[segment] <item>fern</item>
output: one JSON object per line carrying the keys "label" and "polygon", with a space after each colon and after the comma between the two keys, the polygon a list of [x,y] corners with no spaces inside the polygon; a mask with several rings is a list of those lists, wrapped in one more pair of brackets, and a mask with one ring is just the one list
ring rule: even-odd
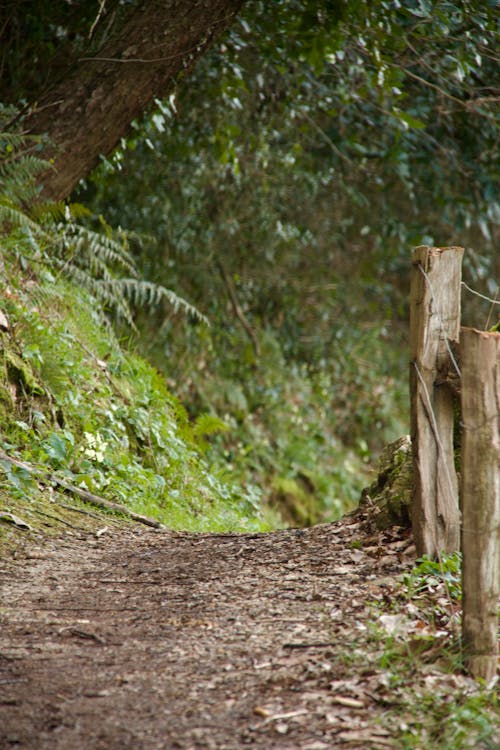
{"label": "fern", "polygon": [[60,246],[62,250],[70,250],[81,265],[87,263],[91,268],[94,259],[110,268],[114,266],[120,267],[135,277],[138,275],[132,257],[128,251],[126,235],[122,233],[122,243],[113,238],[93,231],[83,226],[72,223],[59,226],[62,242]]}
{"label": "fern", "polygon": [[176,312],[181,312],[200,321],[208,322],[204,315],[170,289],[141,279],[129,249],[129,237],[139,238],[122,230],[115,231],[99,216],[101,231],[94,231],[76,220],[89,217],[89,210],[79,204],[68,205],[63,202],[42,202],[38,200],[40,193],[36,178],[51,167],[50,163],[34,154],[33,150],[39,146],[41,139],[9,128],[19,121],[15,108],[5,107],[0,103],[0,231],[10,234],[12,241],[8,245],[11,249],[16,247],[15,236],[19,231],[22,235],[23,261],[41,264],[59,276],[64,276],[88,291],[105,314],[110,313],[135,330],[133,309],[142,306],[157,307],[163,300]]}
{"label": "fern", "polygon": [[0,181],[3,187],[3,192],[9,195],[11,199],[17,202],[26,204],[33,200],[38,195],[38,190],[35,182],[33,176],[46,170],[50,165],[46,162],[38,157],[30,155],[26,155],[21,157],[3,159],[0,165]]}
{"label": "fern", "polygon": [[204,413],[198,416],[192,429],[193,435],[198,438],[205,437],[218,433],[229,431],[229,427],[225,422],[215,415],[207,413]]}
{"label": "fern", "polygon": [[45,234],[41,225],[35,221],[24,211],[20,208],[16,206],[10,200],[0,193],[0,227],[5,225],[31,231],[37,234]]}
{"label": "fern", "polygon": [[68,206],[62,201],[47,202],[37,201],[30,209],[30,214],[33,219],[41,224],[48,224],[49,226],[57,222],[60,222],[66,219],[68,214]]}
{"label": "fern", "polygon": [[105,279],[95,279],[87,270],[78,268],[76,265],[71,264],[65,268],[66,274],[76,285],[85,289],[96,301],[103,310],[105,312],[113,311],[117,319],[124,322],[128,325],[135,331],[136,327],[133,318],[133,314],[128,302],[121,292],[117,285],[118,280],[109,277]]}
{"label": "fern", "polygon": [[208,325],[210,321],[199,310],[182,298],[177,295],[174,291],[157,284],[145,280],[137,279],[117,279],[118,283],[122,287],[124,296],[139,307],[143,306],[156,307],[165,299],[175,312],[182,312]]}
{"label": "fern", "polygon": [[[25,133],[9,132],[2,131],[4,132],[0,132],[0,148],[2,152],[11,153],[15,152],[26,144],[26,137]],[[4,124],[3,119],[0,115],[0,129],[3,130]]]}

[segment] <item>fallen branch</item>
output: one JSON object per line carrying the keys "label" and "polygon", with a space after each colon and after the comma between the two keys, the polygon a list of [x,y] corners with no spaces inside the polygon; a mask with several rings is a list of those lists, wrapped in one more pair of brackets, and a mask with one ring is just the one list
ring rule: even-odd
{"label": "fallen branch", "polygon": [[72,529],[77,531],[81,531],[81,528],[76,526],[65,520],[55,515],[44,512],[33,508],[31,512],[41,516],[45,518],[48,518],[62,524],[67,526]]}
{"label": "fallen branch", "polygon": [[85,502],[99,508],[116,512],[129,518],[137,522],[154,528],[161,529],[165,528],[160,522],[145,516],[136,513],[121,504],[107,500],[101,497],[66,482],[49,472],[45,472],[17,459],[15,459],[0,451],[0,459],[8,462],[18,467],[26,470],[38,478],[42,483],[47,485],[55,483],[65,491],[77,496]]}
{"label": "fallen branch", "polygon": [[284,643],[282,646],[283,649],[298,649],[321,648],[329,648],[335,645],[333,642],[316,642],[314,643]]}
{"label": "fallen branch", "polygon": [[98,514],[91,511],[64,503],[58,500],[58,505],[70,511],[81,514],[100,520],[102,520],[102,516],[98,515]]}

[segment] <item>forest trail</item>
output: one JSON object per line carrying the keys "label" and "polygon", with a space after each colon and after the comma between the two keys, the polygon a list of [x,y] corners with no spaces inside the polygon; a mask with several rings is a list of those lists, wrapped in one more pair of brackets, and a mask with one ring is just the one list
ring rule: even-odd
{"label": "forest trail", "polygon": [[1,562],[0,705],[0,747],[35,750],[237,750],[245,747],[287,750],[327,750],[332,747],[369,749],[395,747],[389,730],[379,722],[391,703],[390,689],[384,682],[383,673],[370,662],[370,601],[390,597],[396,576],[412,566],[414,553],[407,531],[375,532],[360,514],[304,530],[288,530],[262,534],[201,534],[164,532],[113,523],[106,532],[72,534],[18,550],[16,557]]}

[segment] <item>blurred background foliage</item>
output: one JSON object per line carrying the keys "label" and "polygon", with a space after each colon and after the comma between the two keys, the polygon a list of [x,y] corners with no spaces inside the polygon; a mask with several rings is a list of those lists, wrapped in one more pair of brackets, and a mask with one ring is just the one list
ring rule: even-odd
{"label": "blurred background foliage", "polygon": [[[165,296],[153,311],[134,310],[137,333],[118,322],[119,334],[153,362],[194,419],[205,413],[218,416],[229,428],[206,439],[205,453],[214,467],[225,470],[279,509],[288,523],[304,524],[338,516],[355,502],[382,445],[407,431],[407,305],[410,251],[417,244],[466,246],[465,282],[490,298],[498,293],[499,254],[495,252],[500,210],[495,188],[498,183],[498,16],[496,3],[473,0],[385,0],[381,2],[249,0],[229,33],[218,41],[183,81],[140,122],[133,122],[130,137],[81,186],[74,198],[90,208],[89,229],[110,225],[130,231],[129,249],[139,274],[188,301],[211,322],[179,314]],[[3,62],[10,83],[2,87],[3,100],[21,105],[62,73],[65,66],[85,49],[102,43],[132,3],[110,1],[96,24],[98,4],[60,2],[23,4],[13,1],[5,6]],[[464,323],[482,328],[495,322],[490,304],[464,291]],[[36,52],[43,66],[27,66]],[[25,36],[33,47],[20,44]]]}

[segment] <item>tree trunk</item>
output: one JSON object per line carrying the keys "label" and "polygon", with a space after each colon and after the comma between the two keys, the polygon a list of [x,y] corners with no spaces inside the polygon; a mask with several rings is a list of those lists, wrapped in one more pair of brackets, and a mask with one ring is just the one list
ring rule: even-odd
{"label": "tree trunk", "polygon": [[54,88],[34,106],[25,121],[28,132],[48,135],[50,143],[43,155],[53,161],[54,168],[42,175],[43,197],[55,200],[66,198],[80,180],[96,166],[101,154],[108,155],[126,134],[132,120],[139,118],[155,97],[164,98],[173,88],[179,73],[187,71],[209,46],[215,36],[229,26],[244,0],[144,0],[131,14],[126,22],[109,42],[94,57],[82,57],[64,80]]}

